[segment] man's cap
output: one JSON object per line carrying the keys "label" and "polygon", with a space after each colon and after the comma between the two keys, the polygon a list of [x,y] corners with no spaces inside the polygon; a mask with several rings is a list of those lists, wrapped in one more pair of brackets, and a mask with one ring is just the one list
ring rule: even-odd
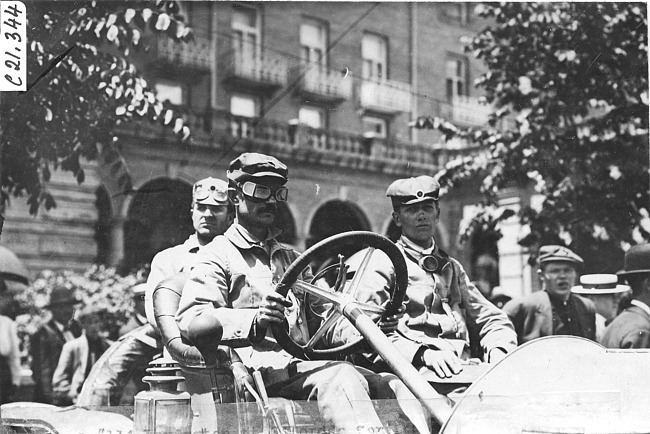
{"label": "man's cap", "polygon": [[148,286],[147,283],[140,283],[131,287],[132,297],[134,298],[142,296],[144,296],[146,292]]}
{"label": "man's cap", "polygon": [[570,291],[574,293],[584,295],[609,294],[621,293],[629,291],[631,288],[626,285],[622,285],[618,284],[618,277],[614,274],[590,274],[588,275],[584,275],[580,277],[580,285],[574,286]]}
{"label": "man's cap", "polygon": [[81,302],[76,296],[74,288],[69,288],[62,286],[57,286],[52,289],[50,294],[50,298],[48,303],[45,307],[61,306],[59,305],[71,304],[73,305],[78,304]]}
{"label": "man's cap", "polygon": [[650,243],[645,243],[632,246],[625,254],[624,261],[624,270],[616,273],[621,276],[626,276],[634,274],[650,273]]}
{"label": "man's cap", "polygon": [[75,315],[77,319],[81,320],[84,318],[95,315],[100,317],[108,313],[108,309],[104,306],[99,305],[96,303],[88,303],[83,306],[79,309],[77,311]]}
{"label": "man's cap", "polygon": [[559,261],[570,262],[576,264],[583,264],[584,262],[582,258],[569,249],[563,246],[557,245],[546,245],[539,248],[538,263],[540,264],[548,262],[555,262]]}
{"label": "man's cap", "polygon": [[248,181],[255,181],[265,177],[275,178],[284,184],[288,179],[288,170],[287,166],[274,157],[258,153],[243,153],[231,162],[227,171],[227,178],[232,181],[239,184]]}
{"label": "man's cap", "polygon": [[438,200],[439,196],[440,185],[433,177],[424,175],[422,176],[396,180],[386,189],[386,195],[391,198],[394,210],[398,210],[400,206],[414,204],[420,202],[432,200],[434,201]]}
{"label": "man's cap", "polygon": [[226,181],[212,177],[208,177],[198,181],[193,186],[193,202],[200,204],[213,205],[228,205],[228,185]]}

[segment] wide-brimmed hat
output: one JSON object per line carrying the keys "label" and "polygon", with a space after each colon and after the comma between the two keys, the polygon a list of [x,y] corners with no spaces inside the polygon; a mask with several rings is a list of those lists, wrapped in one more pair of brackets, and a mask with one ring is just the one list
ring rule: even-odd
{"label": "wide-brimmed hat", "polygon": [[619,271],[617,274],[621,276],[626,276],[634,274],[646,273],[650,273],[650,242],[633,246],[626,252],[624,260],[625,265],[623,271]]}
{"label": "wide-brimmed hat", "polygon": [[75,305],[81,303],[81,302],[76,296],[74,289],[61,286],[57,286],[52,289],[50,296],[49,302],[45,307],[50,307],[63,305],[68,304]]}
{"label": "wide-brimmed hat", "polygon": [[580,281],[581,285],[574,286],[571,290],[571,292],[582,295],[611,294],[627,292],[632,289],[627,285],[618,284],[618,277],[614,274],[590,274],[588,275],[584,275],[580,277]]}

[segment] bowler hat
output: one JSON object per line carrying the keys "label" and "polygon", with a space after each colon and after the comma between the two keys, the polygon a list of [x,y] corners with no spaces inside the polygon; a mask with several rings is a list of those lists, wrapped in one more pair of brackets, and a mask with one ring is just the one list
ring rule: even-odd
{"label": "bowler hat", "polygon": [[547,262],[556,262],[560,261],[569,262],[576,264],[583,264],[584,262],[582,258],[566,247],[558,245],[546,245],[539,248],[538,259],[539,264]]}
{"label": "bowler hat", "polygon": [[423,176],[400,179],[393,182],[386,190],[386,195],[391,198],[392,203],[395,210],[399,209],[402,205],[409,205],[425,201],[434,201],[438,200],[439,196],[440,185],[433,177],[424,175]]}
{"label": "bowler hat", "polygon": [[61,286],[57,286],[52,289],[50,296],[49,303],[45,306],[50,307],[68,304],[79,304],[81,301],[76,297],[74,289]]}
{"label": "bowler hat", "polygon": [[246,181],[254,181],[266,177],[274,178],[282,182],[282,184],[286,183],[288,179],[288,171],[287,166],[274,157],[258,153],[243,153],[230,163],[227,173],[227,178],[232,181],[239,184]]}
{"label": "bowler hat", "polygon": [[622,276],[626,276],[634,274],[646,273],[650,273],[650,242],[633,246],[625,253],[624,261],[625,265],[623,271],[619,271],[617,274]]}
{"label": "bowler hat", "polygon": [[608,294],[620,293],[629,291],[631,288],[626,285],[622,285],[618,284],[618,277],[614,274],[591,274],[587,275],[580,276],[580,281],[581,285],[575,286],[570,291],[577,294],[585,295]]}
{"label": "bowler hat", "polygon": [[223,180],[211,177],[210,177],[197,181],[193,186],[193,202],[200,204],[213,205],[228,205],[228,184]]}

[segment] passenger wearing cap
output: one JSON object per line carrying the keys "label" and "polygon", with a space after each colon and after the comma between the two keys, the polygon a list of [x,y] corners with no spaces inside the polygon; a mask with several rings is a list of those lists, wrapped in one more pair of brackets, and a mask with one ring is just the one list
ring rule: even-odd
{"label": "passenger wearing cap", "polygon": [[[199,251],[196,262],[183,289],[176,320],[182,333],[187,339],[191,322],[198,317],[212,316],[223,326],[221,343],[237,348],[246,367],[261,372],[269,396],[316,401],[323,419],[338,433],[375,433],[383,426],[370,398],[398,399],[399,405],[420,432],[428,432],[428,425],[424,410],[414,396],[398,378],[391,374],[377,374],[342,361],[303,361],[294,358],[276,342],[270,330],[271,325],[286,322],[291,336],[304,345],[309,338],[309,326],[322,321],[312,313],[324,311],[321,300],[290,291],[286,298],[275,292],[275,287],[288,267],[300,255],[275,239],[279,232],[273,225],[278,213],[278,202],[287,201],[288,168],[274,157],[256,153],[244,153],[230,163],[227,175],[230,185],[230,197],[236,208],[236,221],[226,232]],[[312,274],[306,270],[300,278],[309,281]]]}
{"label": "passenger wearing cap", "polygon": [[503,308],[513,323],[518,336],[519,345],[540,337],[554,335],[569,335],[583,337],[592,340],[596,340],[595,306],[592,301],[571,292],[571,288],[575,286],[578,275],[578,267],[583,264],[583,259],[568,248],[558,245],[547,245],[540,247],[538,254],[538,276],[540,280],[541,289],[528,295],[511,300]]}
{"label": "passenger wearing cap", "polygon": [[223,234],[233,221],[234,211],[228,199],[228,185],[224,180],[209,177],[196,182],[193,186],[191,216],[195,232],[181,245],[171,247],[160,252],[153,258],[149,275],[147,281],[152,291],[159,282],[178,273],[188,271],[199,248],[207,244],[218,235]]}
{"label": "passenger wearing cap", "polygon": [[119,335],[121,336],[131,331],[148,323],[145,310],[145,294],[148,287],[147,283],[139,283],[132,286],[131,289],[133,305],[133,311],[127,323],[120,328]]}
{"label": "passenger wearing cap", "polygon": [[601,344],[608,348],[650,348],[650,244],[645,243],[633,246],[626,252],[624,260],[624,271],[617,274],[625,279],[632,289],[632,299],[629,306],[614,319],[606,329]]}
{"label": "passenger wearing cap", "polygon": [[[480,358],[487,362],[497,362],[516,347],[516,336],[512,326],[506,315],[487,300],[470,281],[461,264],[442,250],[434,238],[434,233],[440,213],[438,182],[429,175],[396,180],[388,187],[386,194],[391,200],[393,208],[392,218],[395,225],[401,229],[401,236],[395,243],[404,255],[408,268],[409,282],[406,294],[406,313],[399,323],[398,329],[391,337],[394,343],[406,358],[419,368],[425,367],[435,372],[441,379],[450,378],[461,372],[466,361],[471,358]],[[382,251],[374,251],[361,280],[357,298],[364,302],[383,304],[389,297],[389,291],[395,279],[393,264]],[[347,260],[351,272],[357,270],[367,251],[361,251]],[[376,369],[387,369],[375,354],[369,357]],[[434,384],[441,393],[450,392],[443,386]]]}
{"label": "passenger wearing cap", "polygon": [[580,285],[575,286],[571,289],[572,293],[577,294],[591,300],[594,303],[596,311],[596,339],[599,343],[602,340],[606,326],[617,316],[620,300],[632,290],[629,286],[618,284],[618,277],[614,274],[589,274],[580,277]]}

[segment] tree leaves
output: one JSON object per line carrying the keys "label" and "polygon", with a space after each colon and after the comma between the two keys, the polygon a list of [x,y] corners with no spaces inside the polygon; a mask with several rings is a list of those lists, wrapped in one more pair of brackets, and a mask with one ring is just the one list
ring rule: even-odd
{"label": "tree leaves", "polygon": [[[485,164],[478,164],[470,158],[448,164],[440,181],[450,186],[470,176],[482,176],[486,204],[495,204],[500,191],[507,187],[533,185],[545,198],[540,209],[524,208],[520,216],[524,224],[530,225],[530,233],[525,242],[555,239],[561,234],[574,240],[589,238],[601,240],[605,237],[623,244],[635,242],[643,232],[639,227],[649,204],[647,10],[645,5],[638,3],[503,3],[480,5],[477,9],[481,16],[492,19],[494,23],[473,38],[466,50],[485,62],[487,70],[476,82],[495,109],[488,128],[459,130],[442,119],[424,116],[413,123],[416,128],[432,128],[441,131],[446,139],[457,137],[474,142],[486,151]],[[507,119],[498,130],[499,119]]]}
{"label": "tree leaves", "polygon": [[[121,2],[51,2],[27,4],[30,21],[30,37],[28,59],[28,82],[33,83],[38,75],[58,56],[71,46],[76,47],[33,88],[25,94],[5,94],[0,101],[3,114],[0,127],[3,149],[1,178],[3,191],[14,196],[27,195],[31,213],[35,214],[43,203],[46,208],[55,206],[54,198],[44,189],[50,177],[50,167],[71,172],[81,184],[86,177],[79,163],[79,158],[96,158],[98,142],[113,145],[113,131],[117,125],[140,120],[168,126],[183,140],[188,140],[189,130],[182,118],[156,100],[155,93],[126,54],[146,48],[141,39],[145,32],[150,40],[158,34],[180,41],[191,37],[191,31],[182,22],[178,5],[173,1],[126,1]],[[159,117],[165,109],[165,119]]]}

